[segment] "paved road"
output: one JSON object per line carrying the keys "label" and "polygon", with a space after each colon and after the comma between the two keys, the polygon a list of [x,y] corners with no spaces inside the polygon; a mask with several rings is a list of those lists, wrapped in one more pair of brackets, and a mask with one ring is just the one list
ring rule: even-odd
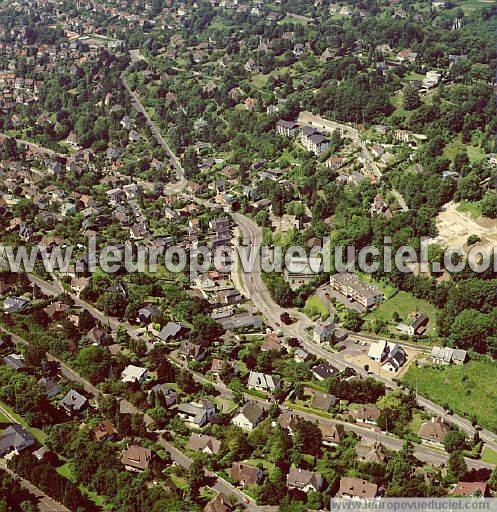
{"label": "paved road", "polygon": [[[240,267],[239,261],[232,272],[233,281],[243,295],[250,299],[266,318],[269,325],[276,329],[280,329],[288,336],[301,338],[304,348],[318,357],[322,357],[338,368],[343,369],[349,367],[355,370],[359,375],[368,376],[364,368],[351,363],[338,354],[313,342],[308,329],[313,327],[314,323],[306,316],[295,309],[289,310],[290,314],[298,320],[293,325],[286,326],[280,322],[280,316],[282,312],[287,311],[274,302],[262,280],[260,269],[260,265],[256,265],[255,271],[245,273]],[[417,401],[422,408],[443,418],[448,422],[455,425],[472,437],[475,433],[475,429],[468,420],[457,415],[449,414],[439,405],[418,394]],[[255,222],[243,215],[236,213],[232,215],[245,241],[249,243],[251,248],[259,248],[262,242],[262,232]],[[480,438],[492,449],[497,451],[497,434],[484,429],[480,433]],[[398,389],[397,384],[390,379],[374,374],[370,375],[392,389]],[[373,336],[369,335],[349,333],[353,336],[371,340]],[[258,264],[259,256],[255,260]]]}
{"label": "paved road", "polygon": [[[105,325],[109,325],[114,329],[120,326],[124,326],[130,335],[135,338],[140,337],[144,338],[138,328],[126,322],[119,321],[109,317],[90,304],[73,294],[69,294],[70,296],[77,305],[85,309],[96,319]],[[246,495],[241,490],[237,489],[219,476],[206,472],[207,475],[217,479],[214,489],[229,495],[233,494],[239,501],[245,503],[246,510],[266,510],[266,512],[270,512],[271,508],[263,507],[257,507],[253,501]],[[179,450],[162,439],[160,439],[161,445],[170,453],[173,460],[184,467],[189,467],[191,460]],[[66,367],[68,371],[64,370],[64,374],[69,379],[89,386],[90,391],[94,398],[98,400],[102,393],[82,377],[71,369]],[[148,425],[153,422],[152,418],[129,402],[122,398],[119,405],[130,412],[143,415],[145,424]],[[61,285],[57,280],[53,285],[36,276],[30,275],[31,281],[37,285],[43,290],[51,291]],[[16,341],[26,344],[29,342],[16,335]],[[48,357],[54,360],[53,356]],[[197,373],[197,378],[201,377]],[[248,505],[245,500],[249,500]]]}
{"label": "paved road", "polygon": [[[42,146],[36,143],[31,142],[21,139],[15,139],[18,145],[23,146],[29,149],[31,149],[50,156],[54,156],[63,157],[67,158],[68,154],[64,154]],[[4,133],[0,133],[0,142],[5,138],[10,138],[10,135]]]}
{"label": "paved road", "polygon": [[37,487],[27,480],[21,477],[9,469],[8,470],[6,462],[4,459],[0,459],[0,467],[6,471],[12,476],[19,480],[22,487],[39,499],[38,506],[38,510],[41,512],[70,512],[67,508],[50,497]]}
{"label": "paved road", "polygon": [[[404,440],[392,435],[356,423],[352,423],[336,419],[328,419],[310,412],[306,412],[294,409],[290,404],[286,404],[279,409],[282,411],[290,411],[298,416],[314,423],[325,425],[336,423],[343,425],[345,430],[354,432],[361,437],[373,441],[379,441],[390,450],[399,451],[404,444]],[[449,456],[444,450],[421,444],[415,445],[414,452],[417,458],[423,462],[436,465],[445,465],[448,461]],[[198,373],[190,370],[195,380],[200,383],[209,383],[225,398],[231,399],[233,395],[230,389],[222,382],[214,382],[210,381]],[[482,468],[493,469],[495,465],[478,460],[467,458],[465,459],[469,469],[478,469]],[[271,406],[270,402],[264,399],[247,394],[244,394],[245,401],[256,401],[267,410]],[[173,362],[188,370],[187,364],[173,358]]]}
{"label": "paved road", "polygon": [[171,164],[174,168],[176,172],[178,182],[170,184],[165,187],[165,192],[169,194],[173,194],[181,192],[187,185],[185,174],[180,161],[171,150],[168,144],[152,120],[135,92],[131,90],[125,79],[124,73],[121,73],[121,79],[123,84],[130,96],[133,107],[143,115],[148,126],[159,144],[165,151]]}
{"label": "paved road", "polygon": [[361,140],[359,132],[357,129],[351,126],[334,122],[313,114],[307,111],[301,111],[297,120],[297,123],[302,126],[310,126],[330,132],[332,132],[337,129],[344,135],[346,135],[356,144],[361,148],[362,155],[366,163],[367,168],[377,179],[381,178],[382,174],[376,162],[370,152],[365,142]]}

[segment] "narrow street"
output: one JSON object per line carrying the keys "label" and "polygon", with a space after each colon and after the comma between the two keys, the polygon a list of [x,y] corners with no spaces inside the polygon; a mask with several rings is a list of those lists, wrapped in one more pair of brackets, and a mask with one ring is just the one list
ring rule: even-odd
{"label": "narrow street", "polygon": [[8,472],[12,476],[19,480],[22,487],[39,499],[38,506],[38,510],[41,512],[70,512],[69,509],[62,505],[46,494],[37,487],[27,480],[21,477],[9,469],[7,467],[6,459],[0,459],[0,468]]}

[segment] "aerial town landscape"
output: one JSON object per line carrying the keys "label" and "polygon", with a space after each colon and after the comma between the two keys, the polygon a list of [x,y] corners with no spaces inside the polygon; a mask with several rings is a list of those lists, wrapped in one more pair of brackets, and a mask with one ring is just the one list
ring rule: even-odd
{"label": "aerial town landscape", "polygon": [[0,8],[0,511],[85,512],[301,512],[333,509],[337,502],[416,498],[479,499],[497,497],[497,263],[496,35],[497,13],[493,0],[135,0],[2,0]]}

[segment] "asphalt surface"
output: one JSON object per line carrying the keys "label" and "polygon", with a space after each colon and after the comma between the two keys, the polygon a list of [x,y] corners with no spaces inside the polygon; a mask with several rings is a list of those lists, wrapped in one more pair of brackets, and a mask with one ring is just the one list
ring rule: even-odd
{"label": "asphalt surface", "polygon": [[50,497],[30,482],[21,477],[9,469],[8,470],[6,462],[4,459],[0,459],[0,467],[6,471],[12,476],[18,479],[22,487],[39,499],[37,504],[39,512],[70,512],[67,508]]}
{"label": "asphalt surface", "polygon": [[[300,338],[305,349],[319,357],[323,358],[339,369],[350,367],[363,376],[371,376],[382,382],[391,389],[398,389],[397,384],[390,379],[376,374],[370,374],[361,367],[353,364],[346,360],[337,353],[326,349],[313,341],[309,331],[315,324],[305,315],[294,309],[288,310],[282,308],[274,302],[262,280],[259,264],[252,272],[245,273],[238,262],[232,273],[233,281],[241,293],[251,300],[254,304],[266,318],[269,325],[276,329],[282,330],[287,336]],[[441,417],[449,423],[455,425],[462,430],[469,436],[473,437],[476,430],[470,421],[457,415],[448,413],[444,408],[417,393],[416,397],[419,405],[426,410]],[[262,242],[262,231],[254,221],[239,213],[231,214],[246,243],[252,248],[259,248]],[[478,429],[481,440],[485,442],[489,448],[497,451],[497,435],[485,429]],[[280,314],[287,310],[296,320],[294,324],[287,326],[280,321]],[[373,336],[348,332],[354,338],[369,340],[380,339]],[[405,344],[414,349],[414,345]],[[259,262],[260,256],[254,261]]]}

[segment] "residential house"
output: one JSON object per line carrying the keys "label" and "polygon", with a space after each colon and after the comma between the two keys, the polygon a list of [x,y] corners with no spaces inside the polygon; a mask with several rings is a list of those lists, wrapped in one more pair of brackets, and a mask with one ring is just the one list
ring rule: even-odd
{"label": "residential house", "polygon": [[5,299],[3,305],[4,313],[7,314],[17,313],[28,306],[30,302],[29,300],[22,297],[10,297]]}
{"label": "residential house", "polygon": [[384,147],[379,144],[374,144],[371,149],[371,151],[372,155],[376,158],[380,158],[385,152],[385,151]]}
{"label": "residential house", "polygon": [[64,396],[64,397],[59,403],[61,407],[65,410],[68,415],[74,415],[82,413],[88,406],[88,402],[86,398],[78,392],[72,389]]}
{"label": "residential house", "polygon": [[400,331],[410,336],[419,335],[423,334],[429,321],[429,317],[422,313],[416,313],[410,324],[407,325],[402,323],[398,324],[396,328]]}
{"label": "residential house", "polygon": [[294,352],[293,357],[294,355],[294,360],[299,363],[304,363],[311,359],[311,357],[309,353],[304,350],[300,348],[297,348]]}
{"label": "residential house", "polygon": [[303,257],[292,257],[285,267],[283,274],[285,282],[287,282],[293,290],[295,290],[306,284],[316,278],[322,268],[322,262],[321,258]]}
{"label": "residential house", "polygon": [[317,380],[322,381],[328,378],[336,375],[339,373],[338,369],[332,366],[329,362],[327,362],[314,366],[311,370],[312,374]]}
{"label": "residential house", "polygon": [[248,388],[254,390],[272,393],[280,389],[281,384],[281,380],[279,376],[266,374],[253,371],[250,371],[248,382]]}
{"label": "residential house", "polygon": [[254,402],[250,402],[245,404],[237,414],[232,418],[231,423],[241,428],[241,429],[249,432],[253,430],[262,419],[264,414],[264,410],[261,406]]}
{"label": "residential house", "polygon": [[124,464],[126,470],[134,472],[140,472],[149,469],[150,465],[152,461],[152,452],[150,449],[142,447],[137,445],[131,445],[128,449],[123,452],[121,459],[122,464]]}
{"label": "residential house", "polygon": [[421,439],[423,443],[430,444],[437,446],[443,446],[444,441],[445,437],[450,431],[450,427],[442,418],[438,417],[433,417],[431,420],[423,423],[418,434]]}
{"label": "residential house", "polygon": [[354,477],[342,477],[340,480],[339,489],[336,495],[337,498],[364,499],[372,499],[378,496],[378,486],[360,478]]}
{"label": "residential house", "polygon": [[150,389],[148,400],[151,404],[151,394],[154,393],[161,403],[168,407],[172,406],[177,402],[179,395],[177,391],[173,388],[164,384],[157,384]]}
{"label": "residential house", "polygon": [[56,382],[46,377],[42,377],[36,382],[43,390],[45,394],[49,399],[53,398],[58,395],[62,392],[62,386]]}
{"label": "residential house", "polygon": [[406,355],[402,347],[392,342],[381,340],[375,343],[371,343],[368,353],[368,357],[374,361],[381,363],[383,369],[390,371],[398,371],[400,368],[406,361]]}
{"label": "residential house", "polygon": [[372,204],[371,203],[370,212],[371,216],[380,215],[390,218],[392,214],[388,204],[384,198],[381,194],[376,194]]}
{"label": "residential house", "polygon": [[91,343],[95,345],[100,345],[104,344],[106,339],[107,339],[107,335],[106,331],[102,328],[98,326],[94,326],[87,334],[86,337],[89,341]]}
{"label": "residential house", "polygon": [[70,283],[71,288],[75,293],[79,295],[84,288],[88,285],[90,281],[89,278],[83,277],[79,278],[75,277],[72,277],[71,280],[71,285]]}
{"label": "residential house", "polygon": [[411,49],[406,49],[402,50],[397,53],[397,57],[398,61],[403,62],[407,62],[405,61],[412,63],[416,60],[418,54],[414,52],[413,53]]}
{"label": "residential house", "polygon": [[255,485],[259,484],[262,480],[263,474],[262,470],[256,467],[252,466],[248,464],[237,462],[233,462],[230,473],[231,479],[242,487],[249,485]]}
{"label": "residential house", "polygon": [[212,455],[217,455],[221,448],[221,441],[211,436],[198,433],[192,433],[189,439],[188,445],[188,449],[196,452],[200,451]]}
{"label": "residential house", "polygon": [[203,399],[199,402],[194,402],[183,404],[177,406],[178,415],[184,420],[187,425],[193,428],[200,428],[207,424],[215,415],[215,406],[208,399]]}
{"label": "residential house", "polygon": [[12,368],[17,371],[22,370],[26,368],[26,366],[24,362],[24,358],[22,354],[17,354],[13,353],[4,357],[3,360],[4,364]]}
{"label": "residential house", "polygon": [[293,430],[296,426],[300,420],[300,418],[298,414],[292,411],[286,411],[281,413],[276,422],[281,428],[288,431],[290,435],[293,435]]}
{"label": "residential house", "polygon": [[158,335],[158,338],[162,341],[167,342],[173,340],[179,340],[183,338],[187,331],[186,327],[179,323],[173,322],[168,322],[161,330]]}
{"label": "residential house", "polygon": [[345,436],[345,430],[342,424],[334,423],[321,423],[318,425],[320,429],[322,436],[322,444],[326,446],[337,446]]}
{"label": "residential house", "polygon": [[313,330],[313,341],[317,343],[323,343],[331,340],[332,334],[334,330],[334,322],[328,322],[327,323],[321,322],[317,322]]}
{"label": "residential house", "polygon": [[358,423],[364,423],[372,425],[376,425],[378,419],[380,414],[380,412],[378,408],[372,405],[362,405],[359,409],[351,412],[351,416],[353,416]]}
{"label": "residential house", "polygon": [[96,441],[113,441],[116,437],[118,433],[113,424],[110,420],[103,420],[96,425],[92,428],[92,432]]}
{"label": "residential house", "polygon": [[324,479],[319,473],[302,469],[301,468],[291,467],[287,476],[287,485],[289,489],[297,489],[303,492],[307,493],[310,491],[320,492],[323,488],[324,484]]}
{"label": "residential house", "polygon": [[71,308],[70,307],[70,306],[59,301],[56,301],[43,309],[44,312],[53,320],[61,318],[63,316],[64,312]]}
{"label": "residential house", "polygon": [[242,300],[242,296],[238,290],[232,289],[228,289],[224,290],[221,290],[216,293],[216,297],[219,304],[226,305],[230,305],[238,303]]}
{"label": "residential house", "polygon": [[133,365],[128,365],[123,371],[121,375],[121,381],[125,383],[137,383],[141,384],[147,379],[148,375],[148,369],[144,368]]}
{"label": "residential house", "polygon": [[487,482],[458,482],[454,487],[451,493],[449,493],[453,496],[470,497],[490,497],[490,493],[489,486]]}
{"label": "residential house", "polygon": [[355,448],[358,459],[363,462],[371,463],[382,464],[386,463],[388,456],[388,452],[384,445],[377,441],[371,443],[369,439],[363,438],[360,443],[357,444]]}
{"label": "residential house", "polygon": [[261,69],[260,68],[254,60],[255,59],[249,58],[246,62],[244,67],[246,71],[253,73],[253,72],[257,72]]}
{"label": "residential house", "polygon": [[326,412],[330,412],[337,402],[337,398],[333,395],[319,392],[315,392],[311,400],[311,408],[316,409],[322,410]]}
{"label": "residential house", "polygon": [[147,324],[151,322],[153,315],[157,313],[158,309],[153,305],[150,304],[138,310],[137,318],[137,322],[138,321],[144,324]]}
{"label": "residential house", "polygon": [[282,351],[283,347],[277,334],[272,331],[265,336],[265,340],[261,347],[261,352],[268,352],[273,351],[278,353]]}
{"label": "residential house", "polygon": [[203,360],[205,356],[205,351],[203,347],[197,344],[194,344],[190,342],[183,342],[180,347],[178,352],[178,356],[186,362],[193,360],[199,362]]}
{"label": "residential house", "polygon": [[325,165],[327,167],[331,169],[337,169],[342,166],[343,162],[344,162],[344,158],[340,157],[332,156],[326,160]]}
{"label": "residential house", "polygon": [[330,284],[333,289],[350,299],[357,302],[366,309],[373,308],[384,300],[384,294],[374,285],[361,281],[357,275],[345,272],[335,274],[330,277]]}
{"label": "residential house", "polygon": [[461,365],[468,361],[468,355],[466,351],[461,349],[455,349],[451,347],[439,347],[435,346],[432,348],[431,355],[432,361],[436,364],[440,364],[444,365],[453,364]]}
{"label": "residential house", "polygon": [[234,512],[236,506],[232,504],[231,499],[225,495],[220,493],[207,503],[202,512]]}
{"label": "residential house", "polygon": [[12,424],[4,430],[0,438],[0,456],[2,456],[13,451],[18,454],[27,448],[35,444],[35,439],[26,428],[19,424]]}
{"label": "residential house", "polygon": [[249,328],[253,329],[257,329],[262,327],[262,321],[259,316],[255,316],[249,313],[239,313],[225,318],[219,319],[219,321],[225,330],[234,331],[238,329],[245,329]]}

